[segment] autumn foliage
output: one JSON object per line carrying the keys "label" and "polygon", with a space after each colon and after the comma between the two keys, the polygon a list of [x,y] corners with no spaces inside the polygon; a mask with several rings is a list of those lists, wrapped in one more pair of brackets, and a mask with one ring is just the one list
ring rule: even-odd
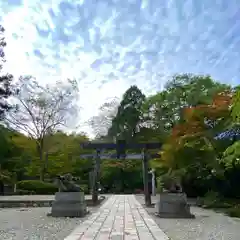
{"label": "autumn foliage", "polygon": [[219,126],[222,128],[226,121],[230,116],[230,108],[232,101],[232,96],[230,92],[222,92],[214,96],[214,97],[210,104],[203,104],[195,106],[187,107],[183,109],[183,116],[180,122],[174,126],[168,139],[162,148],[161,155],[161,164],[170,168],[175,169],[179,169],[183,166],[186,166],[192,163],[194,156],[196,157],[196,161],[199,161],[200,158],[205,160],[209,158],[214,158],[214,148],[212,144],[214,137],[218,132]]}
{"label": "autumn foliage", "polygon": [[230,116],[230,108],[232,101],[232,96],[231,92],[223,92],[216,95],[212,100],[211,104],[200,105],[188,107],[183,109],[183,122],[176,125],[174,127],[172,130],[172,133],[170,137],[171,141],[181,137],[188,137],[199,136],[206,133],[207,131],[215,126],[225,119]]}

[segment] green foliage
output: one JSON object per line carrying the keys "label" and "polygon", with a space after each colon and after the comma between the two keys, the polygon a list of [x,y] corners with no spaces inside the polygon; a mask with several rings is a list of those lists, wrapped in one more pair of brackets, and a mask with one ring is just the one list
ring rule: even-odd
{"label": "green foliage", "polygon": [[215,206],[221,201],[220,196],[218,192],[210,191],[206,193],[203,199],[203,202],[202,203],[205,208],[210,208]]}
{"label": "green foliage", "polygon": [[116,160],[112,159],[114,160],[106,160],[102,161],[101,168],[101,172],[100,181],[103,186],[107,189],[112,189],[116,192],[123,192],[127,190],[135,191],[134,190],[134,189],[143,187],[142,186],[142,165],[141,160]]}
{"label": "green foliage", "polygon": [[226,211],[229,216],[232,217],[240,218],[240,205],[235,205],[237,206],[234,206],[230,208]]}
{"label": "green foliage", "polygon": [[202,199],[201,202],[202,207],[207,208],[222,209],[231,208],[232,206],[232,204],[224,200],[223,196],[222,196],[217,192],[212,191],[208,191]]}
{"label": "green foliage", "polygon": [[240,87],[239,85],[236,89],[233,99],[232,112],[232,114],[233,122],[239,124],[240,122]]}
{"label": "green foliage", "polygon": [[6,43],[4,37],[4,31],[5,31],[2,25],[0,25],[0,84],[0,120],[4,120],[5,116],[5,114],[11,107],[8,102],[9,101],[6,101],[8,97],[12,95],[11,83],[13,79],[13,76],[9,74],[2,74],[1,71],[3,68],[3,67],[2,63],[5,62],[5,55],[3,49],[6,45]]}
{"label": "green foliage", "polygon": [[223,157],[221,161],[226,167],[227,168],[231,168],[237,165],[240,165],[240,141],[237,141],[234,143],[226,149],[223,155]]}
{"label": "green foliage", "polygon": [[114,117],[112,121],[112,125],[109,130],[108,135],[112,137],[113,138],[122,138],[127,140],[131,139],[135,136],[138,131],[139,125],[141,120],[141,116],[142,112],[141,111],[142,105],[145,99],[145,96],[137,86],[131,86],[125,93],[122,100],[119,105],[116,117]]}
{"label": "green foliage", "polygon": [[[203,195],[210,189],[223,197],[231,197],[235,198],[240,196],[237,183],[240,181],[239,142],[225,141],[218,141],[214,139],[215,135],[233,125],[237,127],[239,120],[239,88],[235,93],[233,104],[231,94],[235,91],[229,86],[216,82],[208,76],[202,76],[187,74],[175,75],[167,84],[164,90],[146,98],[137,86],[131,86],[125,93],[119,105],[117,101],[104,104],[101,108],[99,115],[89,122],[98,136],[94,139],[98,142],[111,142],[115,139],[124,139],[128,141],[143,142],[160,142],[164,145],[158,150],[159,158],[151,160],[150,166],[156,170],[159,192],[175,181],[184,183],[182,184],[188,195],[191,191],[195,191],[196,196]],[[28,137],[18,132],[2,127],[0,131],[0,163],[1,167],[0,178],[6,182],[14,182],[32,177],[47,178],[53,178],[58,175],[70,172],[75,176],[80,176],[82,186],[87,194],[90,173],[93,168],[93,161],[89,159],[81,159],[80,155],[86,153],[93,153],[93,150],[85,150],[80,148],[80,143],[89,140],[84,134],[67,134],[58,130],[58,128],[51,128],[51,131],[44,131],[44,137],[39,138],[32,132],[26,134]],[[139,192],[143,189],[142,172],[142,160],[114,160],[103,160],[101,164],[100,183],[108,192]],[[29,97],[33,116],[29,116],[21,107],[18,116],[28,117],[36,123],[41,125],[40,119],[44,119],[52,109],[53,105],[50,96],[62,99],[62,95],[66,94],[67,98],[61,103],[64,111],[59,113],[58,117],[65,117],[64,113],[71,115],[67,106],[73,106],[72,101],[75,95],[71,95],[72,84],[67,87],[58,85],[53,88],[48,86],[46,89],[34,84],[30,81],[24,81],[24,90],[38,89],[37,94],[33,91],[27,91],[20,96],[25,100]],[[19,191],[33,191],[37,194],[49,192],[45,182],[27,182]],[[216,207],[222,205],[215,199],[219,196],[208,193],[205,197],[205,205]],[[51,117],[50,125],[55,123],[55,116]],[[51,185],[54,190],[50,190],[51,194],[56,191],[56,187]],[[34,122],[30,121],[29,127],[34,127]],[[103,133],[108,130],[106,137]],[[129,150],[132,154],[137,151]],[[151,150],[151,154],[156,152]],[[20,127],[24,127],[23,123]]]}
{"label": "green foliage", "polygon": [[11,173],[8,172],[0,169],[0,181],[4,182],[5,183],[12,183]]}
{"label": "green foliage", "polygon": [[82,189],[85,194],[89,194],[89,186],[86,184],[80,184],[81,189]]}
{"label": "green foliage", "polygon": [[17,183],[17,188],[23,190],[32,191],[30,192],[35,192],[37,194],[55,194],[58,190],[58,189],[54,184],[41,181],[37,180],[25,180]]}
{"label": "green foliage", "polygon": [[150,123],[152,128],[160,130],[163,132],[169,132],[175,125],[183,120],[183,108],[194,106],[202,104],[209,104],[217,93],[225,91],[230,89],[230,86],[216,82],[208,76],[201,76],[189,74],[175,75],[166,85],[166,89],[154,95],[147,98],[143,105],[143,110],[146,120]]}
{"label": "green foliage", "polygon": [[17,189],[17,191],[13,194],[16,195],[32,195],[36,194],[36,192],[32,190],[27,190]]}
{"label": "green foliage", "polygon": [[14,96],[18,103],[16,109],[9,112],[5,120],[11,127],[17,131],[22,132],[35,142],[35,146],[39,162],[38,164],[40,168],[38,173],[40,180],[44,180],[46,173],[48,161],[48,148],[51,142],[50,140],[51,136],[64,126],[67,127],[67,124],[75,124],[77,123],[72,121],[77,117],[78,111],[77,103],[76,99],[78,98],[78,89],[75,81],[70,80],[62,82],[58,82],[54,85],[50,85],[48,84],[44,86],[40,85],[32,76],[24,76],[26,77],[21,77],[14,87]]}

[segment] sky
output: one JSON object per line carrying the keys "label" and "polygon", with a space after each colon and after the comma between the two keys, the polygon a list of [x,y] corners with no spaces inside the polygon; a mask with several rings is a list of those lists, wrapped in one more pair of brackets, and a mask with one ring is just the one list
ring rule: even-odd
{"label": "sky", "polygon": [[46,83],[73,77],[78,80],[80,99],[79,104],[82,108],[79,121],[80,130],[93,134],[90,128],[84,123],[90,118],[98,114],[98,109],[103,103],[116,97],[121,98],[122,94],[133,84],[137,84],[145,94],[151,94],[162,89],[167,80],[175,73],[184,73],[209,74],[216,80],[235,85],[240,83],[240,33],[240,0],[98,0],[0,0],[0,21],[6,29],[6,36],[7,46],[5,50],[7,61],[4,69],[16,77],[23,75],[34,75],[40,83]]}

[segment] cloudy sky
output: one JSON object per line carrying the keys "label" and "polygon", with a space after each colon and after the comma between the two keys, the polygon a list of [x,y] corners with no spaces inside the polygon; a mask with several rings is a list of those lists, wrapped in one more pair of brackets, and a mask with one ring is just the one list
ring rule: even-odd
{"label": "cloudy sky", "polygon": [[8,71],[16,76],[30,74],[36,77],[41,82],[53,82],[57,79],[74,78],[78,79],[80,88],[80,95],[82,110],[80,123],[97,114],[98,107],[107,100],[116,97],[120,97],[130,85],[137,84],[147,95],[162,88],[169,76],[176,73],[188,72],[212,75],[215,79],[232,84],[240,84],[239,74],[240,68],[240,7],[239,0],[84,0],[0,0],[0,20],[6,29],[7,47],[5,51],[8,62],[5,67]]}

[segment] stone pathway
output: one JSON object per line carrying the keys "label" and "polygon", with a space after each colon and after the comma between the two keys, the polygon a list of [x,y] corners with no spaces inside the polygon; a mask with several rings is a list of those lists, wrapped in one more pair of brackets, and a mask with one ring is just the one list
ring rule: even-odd
{"label": "stone pathway", "polygon": [[67,237],[63,240],[104,240],[108,239],[117,240],[167,240],[169,239],[163,231],[159,227],[136,199],[134,195],[113,195],[102,205],[98,211],[90,216],[87,220],[82,223]]}

